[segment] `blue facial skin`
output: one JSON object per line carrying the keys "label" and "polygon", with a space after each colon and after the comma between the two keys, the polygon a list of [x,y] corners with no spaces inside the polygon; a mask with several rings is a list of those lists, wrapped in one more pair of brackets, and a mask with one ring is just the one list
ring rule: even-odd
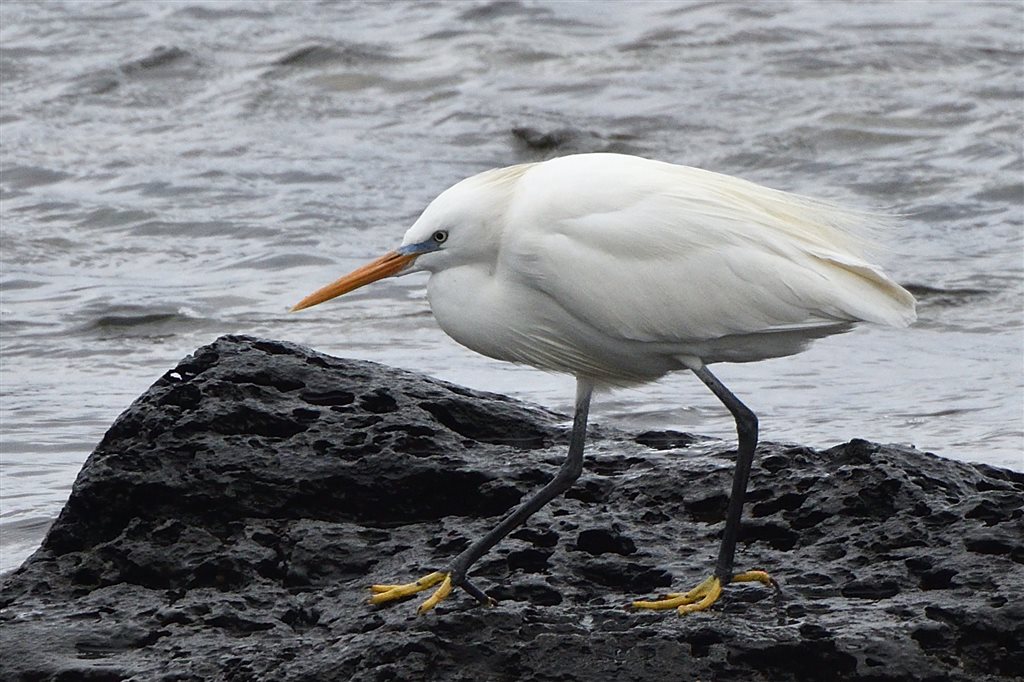
{"label": "blue facial skin", "polygon": [[440,250],[442,246],[448,239],[448,230],[437,230],[432,234],[430,238],[421,242],[407,245],[399,247],[396,251],[402,255],[420,255]]}
{"label": "blue facial skin", "polygon": [[432,239],[421,242],[397,247],[396,252],[402,255],[420,255],[439,250],[441,245]]}

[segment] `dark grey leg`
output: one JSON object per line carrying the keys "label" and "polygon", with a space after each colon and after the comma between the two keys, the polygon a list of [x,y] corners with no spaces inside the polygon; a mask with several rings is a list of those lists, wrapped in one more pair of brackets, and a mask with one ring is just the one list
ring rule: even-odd
{"label": "dark grey leg", "polygon": [[690,368],[711,390],[729,410],[735,419],[738,437],[737,458],[727,513],[726,523],[714,574],[725,585],[733,579],[733,561],[747,485],[758,436],[758,421],[756,415],[748,408],[705,367]]}
{"label": "dark grey leg", "polygon": [[466,574],[469,567],[512,531],[549,502],[569,489],[582,473],[584,447],[589,409],[593,386],[589,381],[578,378],[574,421],[567,458],[553,479],[532,496],[509,512],[496,527],[472,544],[454,559],[449,570],[452,585],[461,587],[481,602],[489,604],[493,601],[467,579]]}

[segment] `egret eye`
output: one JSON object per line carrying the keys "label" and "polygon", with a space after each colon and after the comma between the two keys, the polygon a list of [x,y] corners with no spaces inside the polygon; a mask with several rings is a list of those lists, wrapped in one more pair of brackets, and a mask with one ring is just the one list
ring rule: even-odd
{"label": "egret eye", "polygon": [[448,237],[448,232],[444,230],[439,230],[433,233],[432,238],[435,243],[440,244],[444,243]]}

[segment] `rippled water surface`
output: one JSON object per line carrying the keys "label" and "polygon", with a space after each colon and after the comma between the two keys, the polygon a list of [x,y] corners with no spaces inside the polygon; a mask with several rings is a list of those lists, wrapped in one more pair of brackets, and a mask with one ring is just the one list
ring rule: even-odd
{"label": "rippled water surface", "polygon": [[[804,355],[750,365],[722,365],[717,372],[761,417],[763,438],[825,446],[854,437],[908,443],[954,458],[1022,469],[1024,192],[1021,145],[1024,11],[1020,3],[388,2],[5,2],[0,3],[0,142],[2,146],[2,284],[0,569],[11,569],[31,551],[64,502],[79,467],[117,414],[179,358],[224,333],[249,333],[300,342],[334,354],[371,359],[570,410],[573,380],[487,360],[455,345],[432,323],[420,276],[392,280],[298,315],[285,312],[301,296],[396,244],[425,204],[448,185],[482,169],[579,151],[615,150],[708,168],[785,189],[904,215],[886,235],[879,260],[920,298],[920,322],[909,330],[865,328],[820,342]],[[731,438],[730,417],[693,377],[679,374],[652,385],[599,397],[594,419],[631,428],[678,428]]]}

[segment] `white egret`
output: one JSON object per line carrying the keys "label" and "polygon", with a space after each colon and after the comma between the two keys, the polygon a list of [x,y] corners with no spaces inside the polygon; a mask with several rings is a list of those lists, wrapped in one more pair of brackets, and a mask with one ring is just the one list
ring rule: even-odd
{"label": "white egret", "polygon": [[403,585],[373,585],[372,603],[384,603],[440,585],[419,609],[427,612],[459,586],[485,604],[491,600],[466,578],[469,567],[528,517],[571,486],[581,473],[588,412],[593,389],[649,382],[675,370],[691,370],[733,414],[738,434],[737,461],[719,555],[712,574],[692,590],[634,604],[639,609],[677,608],[681,614],[710,608],[729,582],[753,581],[774,584],[765,571],[733,572],[733,560],[748,477],[757,441],[758,418],[708,370],[709,363],[753,361],[798,353],[810,340],[840,332],[861,321],[904,327],[916,319],[914,297],[866,259],[854,229],[864,215],[717,173],[624,155],[602,153],[575,155],[488,171],[459,182],[436,198],[409,229],[399,247],[303,299],[294,310],[310,307],[382,278],[424,271],[431,273],[427,286],[430,307],[441,328],[457,342],[489,357],[574,375],[577,382],[574,422],[567,459],[551,482],[512,510],[489,532],[456,557],[448,568]]}

